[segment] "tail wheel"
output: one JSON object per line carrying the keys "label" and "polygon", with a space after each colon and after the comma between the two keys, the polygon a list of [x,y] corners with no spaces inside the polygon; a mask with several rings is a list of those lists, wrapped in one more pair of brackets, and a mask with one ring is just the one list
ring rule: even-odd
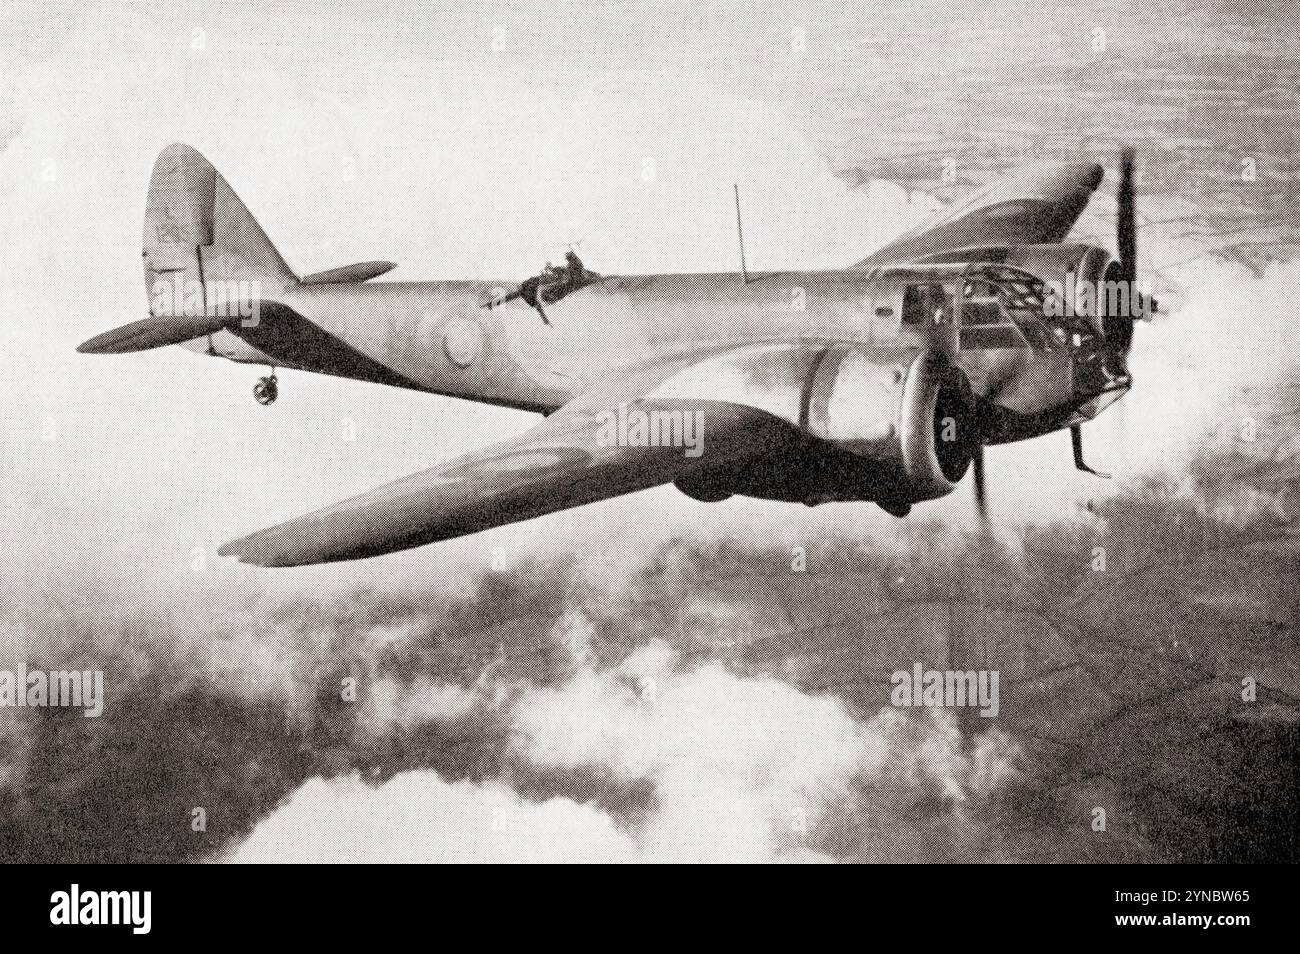
{"label": "tail wheel", "polygon": [[278,384],[275,375],[260,378],[254,387],[253,392],[256,401],[263,406],[267,406],[275,402],[278,396]]}

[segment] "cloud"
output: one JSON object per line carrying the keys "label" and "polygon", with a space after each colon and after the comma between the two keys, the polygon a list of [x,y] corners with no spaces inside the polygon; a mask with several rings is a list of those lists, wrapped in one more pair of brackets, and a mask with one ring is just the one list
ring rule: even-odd
{"label": "cloud", "polygon": [[525,800],[504,783],[446,782],[433,771],[403,773],[376,789],[353,777],[330,782],[312,778],[273,814],[227,859],[237,863],[373,863],[446,862],[477,863],[627,862],[637,854],[631,840],[600,810],[559,797],[540,802]]}
{"label": "cloud", "polygon": [[438,684],[426,679],[417,679],[407,686],[392,678],[383,678],[372,683],[366,694],[359,718],[366,730],[377,736],[397,730],[409,729],[432,722],[456,722],[464,719],[480,705],[482,700],[476,693],[454,684]]}
{"label": "cloud", "polygon": [[[926,825],[936,812],[960,827],[968,801],[985,800],[1017,776],[1018,746],[997,730],[981,733],[966,753],[961,733],[945,717],[912,718],[890,710],[864,722],[832,695],[811,696],[777,679],[737,675],[715,662],[683,668],[676,652],[662,641],[651,641],[611,668],[582,665],[555,686],[528,686],[518,693],[509,713],[509,754],[522,760],[515,773],[540,772],[542,778],[591,774],[619,787],[649,786],[650,799],[643,812],[623,812],[559,797],[532,800],[496,781],[447,783],[435,772],[404,773],[374,788],[355,777],[310,781],[231,854],[235,860],[348,861],[391,857],[406,860],[599,860],[683,862],[830,861],[847,841],[860,847],[866,824],[907,827],[897,806],[927,803]],[[570,613],[558,621],[551,636],[571,649],[575,662],[589,659],[584,628]],[[411,688],[427,702],[418,708],[431,720],[448,719],[445,689]]]}
{"label": "cloud", "polygon": [[[1113,501],[1101,516],[1114,525],[1112,567],[1103,580],[1081,561],[1093,539],[1055,526],[1038,530],[1024,555],[953,550],[944,562],[877,547],[824,548],[810,555],[811,573],[790,573],[782,550],[673,548],[628,579],[601,580],[598,554],[584,565],[489,574],[468,592],[361,591],[331,599],[264,600],[249,608],[247,635],[229,618],[205,629],[200,618],[73,616],[47,621],[49,662],[107,660],[108,706],[97,723],[51,711],[4,714],[0,832],[18,858],[47,861],[61,844],[84,860],[172,860],[227,857],[380,857],[387,848],[428,857],[615,857],[625,860],[1141,860],[1171,849],[1191,857],[1233,857],[1233,828],[1214,828],[1181,848],[1138,832],[1183,830],[1166,782],[1151,784],[1148,765],[1199,765],[1190,784],[1228,814],[1243,796],[1223,787],[1245,767],[1216,761],[1222,733],[1247,732],[1240,744],[1281,771],[1253,851],[1267,853],[1288,812],[1286,739],[1264,718],[1234,731],[1233,672],[1257,675],[1267,711],[1293,712],[1284,691],[1295,686],[1294,649],[1270,634],[1295,612],[1285,553],[1213,557],[1200,549],[1212,542],[1234,555],[1255,526],[1236,530],[1182,500],[1154,494]],[[953,622],[1005,677],[998,729],[943,713],[878,710],[897,654],[924,659]],[[1087,824],[1099,804],[1113,813],[1115,835],[1098,839]],[[679,566],[693,611],[679,617],[683,589],[662,577],[663,566]],[[187,812],[207,807],[209,830],[191,832]],[[464,839],[438,830],[449,816],[472,827]],[[1222,695],[1204,658],[1220,658],[1228,691]],[[482,821],[517,821],[507,842]],[[340,696],[342,679],[356,679],[356,703]],[[1232,638],[1222,641],[1221,607],[1229,607]],[[1181,571],[1158,556],[1176,550],[1184,556]],[[1258,581],[1243,604],[1237,580]],[[1194,573],[1195,606],[1183,591]]]}
{"label": "cloud", "polygon": [[851,783],[860,772],[871,770],[872,742],[836,698],[810,698],[788,684],[767,678],[741,679],[714,662],[685,672],[675,670],[673,654],[664,643],[654,642],[637,650],[618,667],[604,672],[584,671],[556,689],[541,689],[524,697],[515,708],[514,745],[532,764],[560,770],[595,769],[627,782],[645,780],[653,782],[657,808],[639,833],[647,856],[659,860],[770,860],[804,852],[798,830],[817,825],[831,804],[851,797]]}

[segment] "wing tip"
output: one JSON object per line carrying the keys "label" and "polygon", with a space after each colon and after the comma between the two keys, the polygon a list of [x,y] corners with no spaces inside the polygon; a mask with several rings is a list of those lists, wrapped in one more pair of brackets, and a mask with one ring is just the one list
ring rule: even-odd
{"label": "wing tip", "polygon": [[273,527],[225,543],[217,549],[218,556],[232,559],[242,564],[263,568],[291,568],[318,565],[376,555],[387,551],[382,549],[377,551],[340,549],[323,546],[316,539],[283,532],[280,527]]}
{"label": "wing tip", "polygon": [[75,348],[76,352],[82,354],[114,354],[129,353],[130,349],[126,346],[131,339],[124,339],[117,329],[108,332],[102,333],[84,341]]}
{"label": "wing tip", "polygon": [[217,551],[218,556],[231,559],[236,562],[243,563],[249,559],[250,555],[244,545],[244,539],[237,539],[225,543],[220,546]]}
{"label": "wing tip", "polygon": [[276,551],[266,543],[258,540],[258,534],[230,541],[222,545],[217,552],[219,556],[228,558],[245,565],[267,568],[274,568],[300,565],[296,562],[284,559],[282,554],[278,560]]}

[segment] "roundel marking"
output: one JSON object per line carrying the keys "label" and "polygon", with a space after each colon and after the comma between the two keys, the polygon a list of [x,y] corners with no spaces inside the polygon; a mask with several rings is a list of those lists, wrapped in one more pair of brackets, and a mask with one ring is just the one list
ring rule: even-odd
{"label": "roundel marking", "polygon": [[462,318],[455,318],[443,328],[443,349],[448,359],[459,367],[464,368],[474,363],[481,356],[483,345],[483,333],[476,322]]}

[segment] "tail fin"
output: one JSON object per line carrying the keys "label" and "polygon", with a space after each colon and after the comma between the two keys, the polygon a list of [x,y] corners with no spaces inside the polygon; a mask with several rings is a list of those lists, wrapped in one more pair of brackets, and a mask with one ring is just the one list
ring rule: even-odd
{"label": "tail fin", "polygon": [[236,302],[232,299],[274,299],[279,292],[296,285],[299,281],[246,208],[219,173],[196,149],[180,143],[167,146],[156,159],[149,187],[144,226],[144,266],[151,316],[210,314]]}

